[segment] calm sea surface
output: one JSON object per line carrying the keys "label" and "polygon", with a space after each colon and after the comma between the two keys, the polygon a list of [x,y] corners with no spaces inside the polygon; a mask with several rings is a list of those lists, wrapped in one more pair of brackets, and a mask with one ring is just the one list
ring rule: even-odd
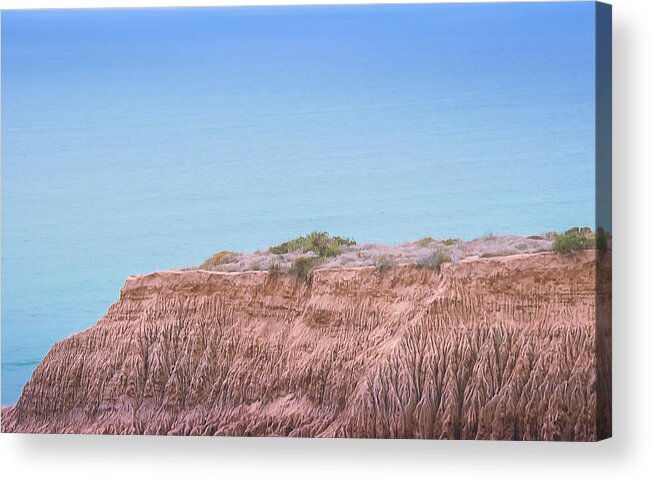
{"label": "calm sea surface", "polygon": [[54,342],[93,325],[107,310],[128,275],[196,264],[220,249],[253,251],[316,229],[353,237],[359,241],[400,242],[427,236],[472,238],[489,232],[530,234],[594,223],[594,7],[592,3],[468,5],[2,12],[2,405],[14,403],[32,372]]}

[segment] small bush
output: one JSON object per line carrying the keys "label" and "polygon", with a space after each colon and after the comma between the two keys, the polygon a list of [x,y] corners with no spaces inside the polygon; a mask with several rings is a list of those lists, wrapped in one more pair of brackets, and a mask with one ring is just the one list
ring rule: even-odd
{"label": "small bush", "polygon": [[379,272],[384,272],[394,267],[395,263],[393,256],[382,254],[377,257],[375,261],[375,266],[381,271]]}
{"label": "small bush", "polygon": [[230,262],[234,260],[237,254],[233,252],[229,251],[220,251],[204,262],[198,267],[201,269],[208,269],[222,265]]}
{"label": "small bush", "polygon": [[427,247],[435,240],[430,236],[428,236],[423,238],[419,241],[419,245],[422,247]]}
{"label": "small bush", "polygon": [[273,259],[269,262],[268,267],[268,271],[271,276],[276,276],[281,273],[281,268],[279,263],[274,259]]}
{"label": "small bush", "polygon": [[322,260],[317,257],[310,257],[306,256],[304,257],[300,257],[294,260],[289,270],[289,273],[309,283],[312,279],[312,273],[315,268],[320,264]]}
{"label": "small bush", "polygon": [[344,246],[349,246],[356,245],[356,241],[347,237],[335,236],[331,236],[326,232],[319,232],[315,231],[305,236],[301,236],[291,240],[270,248],[269,251],[274,254],[285,254],[296,251],[309,252],[313,252],[319,257],[335,257],[341,253]]}
{"label": "small bush", "polygon": [[353,239],[348,237],[338,236],[334,236],[333,238],[332,236],[333,241],[342,246],[353,246],[357,244],[357,242]]}
{"label": "small bush", "polygon": [[428,255],[417,258],[415,262],[415,265],[420,268],[427,268],[440,270],[442,264],[451,262],[451,259],[448,253],[442,250],[439,250]]}
{"label": "small bush", "polygon": [[[427,247],[431,245],[434,241],[434,238],[427,236],[429,237],[425,237],[418,241],[420,246],[423,247]],[[458,239],[454,238],[450,238],[440,241],[440,242],[446,246],[450,246],[456,243]]]}
{"label": "small bush", "polygon": [[580,236],[588,237],[592,235],[592,229],[589,227],[573,227],[565,232],[565,234],[579,235]]}
{"label": "small bush", "polygon": [[563,233],[558,233],[555,238],[554,243],[554,251],[564,254],[568,254],[582,250],[590,249],[595,247],[595,240],[590,229],[588,228],[579,228],[575,227]]}

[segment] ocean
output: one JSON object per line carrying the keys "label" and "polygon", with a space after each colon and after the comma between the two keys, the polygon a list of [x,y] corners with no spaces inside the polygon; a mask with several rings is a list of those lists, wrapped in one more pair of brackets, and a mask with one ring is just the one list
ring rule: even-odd
{"label": "ocean", "polygon": [[2,405],[15,403],[35,367],[55,342],[91,326],[106,312],[128,275],[195,265],[219,250],[253,251],[317,229],[355,238],[359,242],[397,243],[427,236],[473,238],[490,232],[531,234],[595,224],[595,144],[594,3],[577,3],[374,6],[2,11]]}

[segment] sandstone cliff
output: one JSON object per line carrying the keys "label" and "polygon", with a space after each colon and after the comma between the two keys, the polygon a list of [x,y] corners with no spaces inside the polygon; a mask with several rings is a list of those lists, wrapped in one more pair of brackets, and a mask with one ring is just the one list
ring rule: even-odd
{"label": "sandstone cliff", "polygon": [[610,432],[609,374],[610,340],[610,257],[587,250],[569,257],[550,252],[484,259],[470,258],[435,270],[400,264],[384,273],[373,267],[316,270],[309,284],[286,274],[273,275],[263,272],[170,271],[128,278],[119,299],[95,326],[56,344],[33,374],[17,404],[3,411],[2,430],[14,432],[276,436],[403,437],[427,438],[597,440]]}

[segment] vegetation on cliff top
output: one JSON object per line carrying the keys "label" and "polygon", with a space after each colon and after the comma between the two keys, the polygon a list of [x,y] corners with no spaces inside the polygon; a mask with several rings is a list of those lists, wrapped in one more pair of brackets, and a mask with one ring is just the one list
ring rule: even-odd
{"label": "vegetation on cliff top", "polygon": [[330,236],[328,232],[321,232],[315,231],[304,236],[300,236],[268,249],[271,254],[282,255],[297,252],[315,254],[310,256],[302,256],[294,259],[288,272],[293,275],[308,282],[311,282],[312,271],[318,266],[323,263],[326,258],[335,257],[342,253],[343,248],[356,245],[356,241],[350,238],[337,236]]}
{"label": "vegetation on cliff top", "polygon": [[322,258],[319,257],[309,256],[298,257],[298,258],[294,260],[289,270],[289,274],[293,275],[307,282],[311,282],[313,270],[322,262]]}
{"label": "vegetation on cliff top", "polygon": [[331,236],[326,232],[319,232],[315,231],[305,236],[300,236],[291,240],[270,248],[269,251],[274,254],[285,254],[296,251],[307,252],[313,252],[318,257],[334,257],[338,255],[342,252],[343,247],[356,245],[356,241],[350,238],[337,236]]}
{"label": "vegetation on cliff top", "polygon": [[264,250],[246,254],[229,251],[218,252],[199,266],[200,269],[231,272],[252,271],[267,271],[273,275],[288,273],[309,282],[316,268],[345,268],[374,266],[381,272],[388,272],[394,265],[411,264],[421,268],[441,269],[444,263],[455,263],[464,258],[475,256],[484,258],[550,251],[555,251],[565,255],[587,249],[607,249],[611,237],[600,228],[595,233],[589,227],[576,227],[561,233],[551,232],[526,237],[517,235],[497,235],[490,233],[480,238],[468,241],[456,238],[440,239],[425,237],[416,241],[393,245],[368,243],[359,245],[354,239],[317,231],[292,239]]}
{"label": "vegetation on cliff top", "polygon": [[229,251],[220,251],[202,263],[199,267],[201,269],[208,269],[222,265],[231,262],[236,255],[236,253]]}
{"label": "vegetation on cliff top", "polygon": [[554,240],[554,250],[559,253],[566,254],[589,249],[598,249],[602,251],[607,249],[609,240],[607,233],[599,227],[595,233],[588,227],[575,227],[562,233],[556,234]]}
{"label": "vegetation on cliff top", "polygon": [[[415,265],[420,268],[427,268],[440,270],[442,264],[452,262],[451,258],[445,249],[440,249],[430,254],[416,258]],[[449,245],[444,242],[443,240],[444,245]]]}

